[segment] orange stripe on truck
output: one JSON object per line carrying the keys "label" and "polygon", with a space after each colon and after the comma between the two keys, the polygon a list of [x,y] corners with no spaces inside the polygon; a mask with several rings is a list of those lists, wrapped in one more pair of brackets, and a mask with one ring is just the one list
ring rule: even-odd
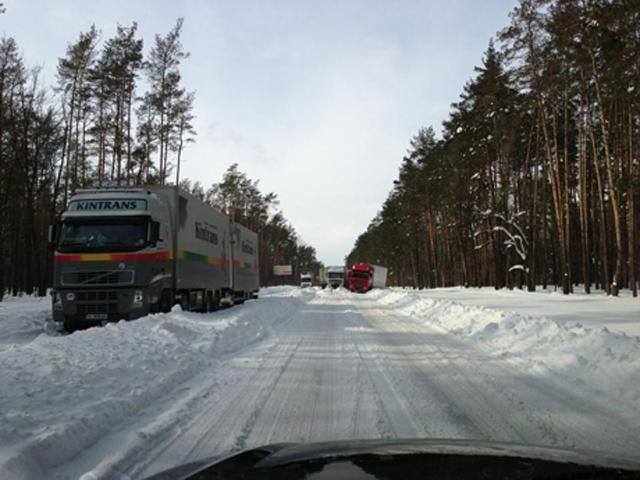
{"label": "orange stripe on truck", "polygon": [[169,251],[162,251],[160,252],[132,253],[103,253],[81,254],[66,254],[56,253],[54,256],[54,262],[57,263],[82,262],[103,261],[123,261],[146,260],[167,260],[172,258],[172,253]]}

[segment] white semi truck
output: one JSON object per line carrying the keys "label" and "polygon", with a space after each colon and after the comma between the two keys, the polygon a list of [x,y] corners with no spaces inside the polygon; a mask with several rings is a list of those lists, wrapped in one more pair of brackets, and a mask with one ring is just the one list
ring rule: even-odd
{"label": "white semi truck", "polygon": [[326,275],[327,281],[330,286],[335,289],[341,287],[345,285],[345,266],[330,266],[326,268]]}
{"label": "white semi truck", "polygon": [[150,312],[168,312],[178,301],[184,310],[211,311],[222,305],[232,305],[257,296],[259,287],[258,248],[257,235],[241,225],[231,222],[225,215],[189,194],[172,186],[146,186],[131,188],[113,188],[82,190],[71,198],[59,224],[52,230],[51,239],[54,243],[53,316],[68,331],[87,326],[112,321],[135,319]]}
{"label": "white semi truck", "polygon": [[305,288],[313,286],[313,276],[311,272],[302,272],[300,275],[300,286],[301,288]]}

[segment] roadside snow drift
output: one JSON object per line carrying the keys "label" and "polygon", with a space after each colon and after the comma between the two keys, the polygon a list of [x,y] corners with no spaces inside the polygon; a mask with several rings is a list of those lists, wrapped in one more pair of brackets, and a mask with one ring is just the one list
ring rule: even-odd
{"label": "roadside snow drift", "polygon": [[0,351],[10,347],[11,345],[24,343],[32,339],[45,331],[47,326],[46,321],[51,309],[51,297],[21,296],[6,296],[0,304]]}
{"label": "roadside snow drift", "polygon": [[504,311],[460,304],[446,300],[430,298],[428,290],[420,291],[401,289],[389,289],[370,292],[371,297],[394,311],[443,330],[461,340],[474,345],[488,352],[495,357],[518,365],[524,374],[546,377],[554,377],[561,382],[569,382],[592,391],[604,403],[615,403],[617,409],[631,418],[640,414],[640,337],[632,337],[622,333],[612,333],[605,327],[598,329],[585,327],[579,323],[559,323],[543,317],[527,316]]}
{"label": "roadside snow drift", "polygon": [[[288,289],[271,289],[265,297],[228,310],[207,314],[183,312],[176,306],[171,313],[151,315],[132,322],[121,322],[64,335],[53,336],[43,333],[28,344],[13,343],[0,354],[0,478],[38,478],[55,466],[63,464],[100,438],[115,425],[140,411],[226,354],[237,351],[263,338],[280,322],[290,318],[300,302],[297,298],[312,293]],[[42,312],[40,299],[25,299],[22,303],[28,312]],[[20,322],[0,317],[0,323],[13,323],[4,331],[19,334],[21,330],[13,328]],[[25,321],[28,329],[36,324],[45,325],[44,318]],[[10,308],[2,313],[15,313],[16,309]]]}

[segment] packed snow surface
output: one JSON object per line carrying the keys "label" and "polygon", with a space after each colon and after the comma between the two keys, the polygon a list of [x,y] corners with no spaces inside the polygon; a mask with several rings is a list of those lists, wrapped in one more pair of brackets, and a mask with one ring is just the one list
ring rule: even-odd
{"label": "packed snow surface", "polygon": [[553,288],[543,289],[539,287],[536,292],[514,289],[503,289],[497,290],[491,287],[473,288],[456,287],[432,289],[426,294],[431,298],[448,300],[472,306],[481,306],[514,312],[528,316],[543,316],[561,323],[571,325],[578,322],[587,327],[600,328],[605,327],[611,331],[640,336],[640,298],[633,298],[629,290],[621,290],[619,297],[608,296],[601,290],[594,290],[589,294],[585,294],[583,286],[574,288],[574,294],[566,295]]}
{"label": "packed snow surface", "polygon": [[[492,295],[497,304],[490,308],[457,290],[419,291],[388,288],[359,295],[343,291],[281,287],[261,290],[261,299],[209,315],[175,311],[62,336],[48,320],[49,302],[25,297],[0,303],[0,474],[0,478],[139,478],[182,463],[274,442],[303,442],[357,438],[469,438],[591,449],[639,460],[640,430],[640,338],[604,326],[621,305],[639,300],[601,298],[590,306],[602,312],[601,322],[579,321],[580,309],[562,308],[564,319],[533,316],[520,308],[525,301],[554,297],[550,294]],[[619,324],[634,327],[634,321],[623,322]]]}

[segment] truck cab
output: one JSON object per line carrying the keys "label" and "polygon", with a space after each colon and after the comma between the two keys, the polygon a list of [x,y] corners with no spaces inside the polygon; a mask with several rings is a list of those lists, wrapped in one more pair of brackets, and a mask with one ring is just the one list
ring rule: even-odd
{"label": "truck cab", "polygon": [[364,293],[370,290],[373,286],[373,277],[375,272],[373,266],[366,264],[356,264],[350,269],[348,279],[348,288],[353,292],[359,292]]}
{"label": "truck cab", "polygon": [[66,330],[112,321],[137,318],[153,311],[168,311],[174,303],[171,296],[173,247],[171,217],[166,203],[159,196],[148,190],[138,188],[103,189],[82,191],[72,197],[56,229],[54,241],[53,318],[64,324]]}
{"label": "truck cab", "polygon": [[372,264],[362,263],[357,263],[352,266],[348,273],[348,280],[347,285],[350,291],[354,292],[365,293],[374,288],[385,288],[386,284],[387,276],[388,271],[386,267]]}
{"label": "truck cab", "polygon": [[312,274],[309,272],[304,272],[300,274],[300,287],[303,288],[311,287],[313,285],[312,280]]}
{"label": "truck cab", "polygon": [[328,284],[334,289],[344,286],[345,282],[345,267],[341,266],[331,266],[327,268],[326,275]]}

